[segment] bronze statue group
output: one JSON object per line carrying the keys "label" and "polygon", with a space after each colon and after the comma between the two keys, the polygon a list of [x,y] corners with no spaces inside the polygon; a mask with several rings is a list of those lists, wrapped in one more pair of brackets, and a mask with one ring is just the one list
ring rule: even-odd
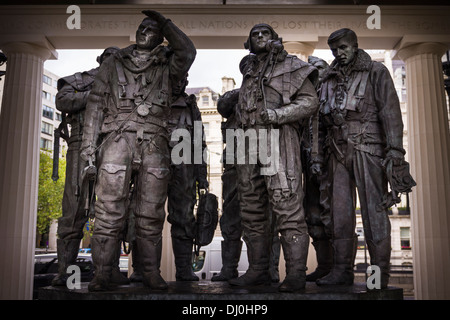
{"label": "bronze statue group", "polygon": [[[217,109],[226,120],[222,128],[232,129],[253,130],[258,138],[275,131],[279,140],[266,142],[279,154],[276,169],[269,173],[264,170],[267,164],[250,161],[250,148],[245,149],[246,162],[224,161],[223,184],[223,210],[220,222],[222,234],[222,269],[211,281],[227,281],[232,286],[266,285],[278,281],[278,259],[281,244],[286,264],[286,277],[279,286],[279,291],[292,292],[305,288],[306,281],[314,281],[319,285],[352,285],[354,280],[353,266],[356,252],[355,216],[356,194],[358,190],[365,236],[370,255],[370,263],[381,269],[381,289],[388,286],[391,245],[388,208],[398,201],[398,193],[410,191],[413,184],[402,143],[403,126],[399,102],[390,74],[384,65],[371,59],[358,45],[356,33],[349,29],[340,29],[329,35],[328,44],[336,60],[329,66],[323,60],[310,56],[307,63],[285,51],[280,37],[269,24],[257,24],[251,29],[245,47],[250,53],[239,63],[243,78],[241,87],[220,96]],[[194,208],[197,192],[208,189],[206,164],[189,161],[179,164],[171,163],[172,133],[180,128],[193,132],[194,122],[202,120],[195,96],[185,94],[188,72],[196,56],[196,50],[191,40],[171,21],[155,11],[148,10],[136,33],[136,43],[125,48],[108,47],[98,59],[99,68],[59,79],[56,105],[72,128],[68,140],[66,184],[63,200],[63,216],[59,219],[57,245],[59,273],[51,285],[66,286],[68,265],[74,264],[89,212],[96,218],[91,244],[95,275],[88,287],[89,291],[106,291],[133,281],[140,281],[152,290],[165,290],[169,287],[160,272],[165,204],[167,200],[177,281],[199,281],[192,269],[192,251],[195,234]],[[118,265],[122,242],[125,238],[132,250],[134,272],[129,279],[121,274]],[[305,275],[310,236],[316,252],[318,265],[316,271]],[[245,274],[238,277],[237,268],[242,246],[241,237],[246,242],[249,266]],[[161,45],[165,37],[168,46]]]}

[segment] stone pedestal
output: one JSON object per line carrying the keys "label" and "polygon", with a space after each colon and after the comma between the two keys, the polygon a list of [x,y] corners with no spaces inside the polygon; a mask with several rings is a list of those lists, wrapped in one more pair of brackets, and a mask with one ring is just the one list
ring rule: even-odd
{"label": "stone pedestal", "polygon": [[450,263],[450,157],[450,139],[446,103],[444,89],[441,58],[447,49],[446,45],[438,43],[419,43],[406,46],[398,51],[398,55],[406,64],[406,71],[408,102],[408,123],[409,159],[411,166],[411,173],[417,183],[411,195],[411,213],[414,284],[416,299],[450,299],[450,274],[448,270]]}
{"label": "stone pedestal", "polygon": [[270,286],[260,286],[240,288],[231,286],[225,282],[218,282],[200,281],[198,282],[168,282],[169,289],[165,291],[153,291],[139,283],[118,287],[116,290],[108,292],[89,292],[87,289],[87,283],[81,283],[81,289],[75,290],[70,290],[65,287],[56,288],[52,287],[40,288],[38,298],[41,300],[171,300],[218,300],[230,302],[230,300],[238,301],[253,300],[261,301],[276,300],[403,300],[403,289],[392,287],[382,290],[367,290],[364,283],[358,283],[351,286],[330,286],[320,287],[313,283],[307,283],[306,289],[293,293],[284,293],[278,292],[278,288],[279,284],[273,284]]}
{"label": "stone pedestal", "polygon": [[0,256],[0,299],[31,299],[32,295],[34,266],[38,180],[39,170],[39,144],[41,115],[43,64],[46,59],[50,57],[50,50],[32,44],[19,42],[3,45],[2,49],[8,57],[0,122]]}

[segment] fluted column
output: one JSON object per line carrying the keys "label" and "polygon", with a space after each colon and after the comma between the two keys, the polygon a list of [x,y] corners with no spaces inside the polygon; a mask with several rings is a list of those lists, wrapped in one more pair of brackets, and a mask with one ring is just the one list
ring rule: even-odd
{"label": "fluted column", "polygon": [[36,224],[37,198],[39,169],[39,145],[41,114],[43,63],[51,55],[48,49],[27,43],[19,42],[2,45],[2,49],[8,57],[0,122],[0,256],[0,299],[32,299]]}
{"label": "fluted column", "polygon": [[411,195],[411,214],[414,281],[414,287],[416,299],[450,299],[450,273],[448,269],[450,263],[450,139],[442,70],[441,58],[448,46],[438,43],[419,43],[400,49],[397,54],[406,64],[407,93],[408,97],[407,107],[409,154],[409,161],[411,165],[411,172],[417,183]]}

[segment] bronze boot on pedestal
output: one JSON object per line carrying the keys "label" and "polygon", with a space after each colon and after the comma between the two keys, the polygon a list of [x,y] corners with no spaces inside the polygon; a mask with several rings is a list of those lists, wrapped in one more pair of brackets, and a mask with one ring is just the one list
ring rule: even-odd
{"label": "bronze boot on pedestal", "polygon": [[316,256],[318,265],[314,272],[311,273],[306,276],[306,281],[310,281],[313,282],[327,275],[331,270],[333,266],[333,248],[330,240],[320,240],[316,241],[312,242],[316,252]]}
{"label": "bronze boot on pedestal", "polygon": [[272,283],[277,283],[280,281],[279,272],[280,246],[281,248],[280,238],[277,233],[277,235],[272,236],[272,240],[270,246],[270,256],[269,271],[271,278]]}
{"label": "bronze boot on pedestal", "polygon": [[140,256],[140,260],[142,264],[142,278],[144,285],[152,289],[157,290],[165,290],[168,288],[167,284],[160,274],[160,264],[162,249],[162,238],[154,239],[147,239],[136,236],[136,243],[139,249],[138,250]]}
{"label": "bronze boot on pedestal", "polygon": [[228,281],[230,285],[241,286],[248,286],[257,285],[270,284],[271,280],[269,270],[269,237],[259,235],[258,236],[248,237],[244,236],[244,241],[246,242],[249,267],[245,274],[240,277]]}
{"label": "bronze boot on pedestal", "polygon": [[279,287],[279,291],[284,292],[293,292],[299,290],[304,289],[306,284],[306,262],[309,244],[309,235],[305,234],[295,234],[287,237],[282,235],[280,239],[286,263],[286,277]]}
{"label": "bronze boot on pedestal", "polygon": [[105,291],[112,290],[115,286],[111,281],[111,276],[114,262],[116,258],[119,245],[118,240],[114,238],[99,236],[93,236],[91,240],[92,250],[92,257],[95,269],[95,275],[91,282],[89,283],[88,288],[89,291]]}
{"label": "bronze boot on pedestal", "polygon": [[237,269],[238,267],[242,246],[242,241],[238,240],[223,240],[221,244],[222,267],[220,273],[212,277],[210,281],[227,281],[238,277],[239,273]]}
{"label": "bronze boot on pedestal", "polygon": [[142,282],[142,267],[140,261],[140,259],[135,239],[132,242],[132,249],[131,253],[132,257],[132,264],[133,272],[130,276],[129,280],[131,281],[129,282]]}
{"label": "bronze boot on pedestal", "polygon": [[192,257],[193,239],[183,239],[172,237],[172,242],[173,252],[175,260],[176,272],[176,281],[199,281],[199,277],[194,274],[192,267]]}
{"label": "bronze boot on pedestal", "polygon": [[69,240],[57,239],[57,246],[58,268],[58,274],[52,281],[52,286],[66,286],[66,284],[68,277],[67,271],[67,267],[75,263],[78,254],[80,243],[80,239],[71,239]]}
{"label": "bronze boot on pedestal", "polygon": [[387,288],[389,280],[390,261],[391,253],[391,238],[390,236],[380,241],[376,244],[371,240],[366,239],[367,244],[370,256],[371,265],[375,265],[379,267],[381,272],[380,289],[383,289]]}
{"label": "bronze boot on pedestal", "polygon": [[318,285],[352,285],[354,281],[354,272],[353,267],[356,249],[357,237],[354,237],[349,239],[336,239],[332,241],[332,245],[334,249],[334,264],[331,272],[327,275],[317,280],[316,283]]}
{"label": "bronze boot on pedestal", "polygon": [[120,266],[119,266],[121,251],[120,245],[119,244],[119,248],[117,251],[113,265],[113,267],[111,277],[111,283],[115,285],[125,285],[130,284],[130,280],[124,275],[120,272]]}

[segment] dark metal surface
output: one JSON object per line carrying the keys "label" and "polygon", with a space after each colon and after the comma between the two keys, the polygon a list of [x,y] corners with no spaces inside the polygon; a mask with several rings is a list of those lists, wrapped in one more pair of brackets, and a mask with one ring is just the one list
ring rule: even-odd
{"label": "dark metal surface", "polygon": [[314,283],[307,282],[305,289],[294,293],[282,293],[278,292],[278,288],[279,284],[273,284],[269,286],[237,287],[233,287],[225,282],[217,282],[201,281],[199,282],[168,282],[168,290],[164,291],[160,291],[152,290],[139,283],[118,287],[115,291],[101,292],[89,292],[87,288],[88,283],[81,283],[81,289],[70,290],[65,287],[46,287],[39,290],[39,299],[42,300],[403,300],[403,289],[394,287],[389,287],[383,290],[367,290],[365,283],[359,283],[349,286],[318,286]]}

